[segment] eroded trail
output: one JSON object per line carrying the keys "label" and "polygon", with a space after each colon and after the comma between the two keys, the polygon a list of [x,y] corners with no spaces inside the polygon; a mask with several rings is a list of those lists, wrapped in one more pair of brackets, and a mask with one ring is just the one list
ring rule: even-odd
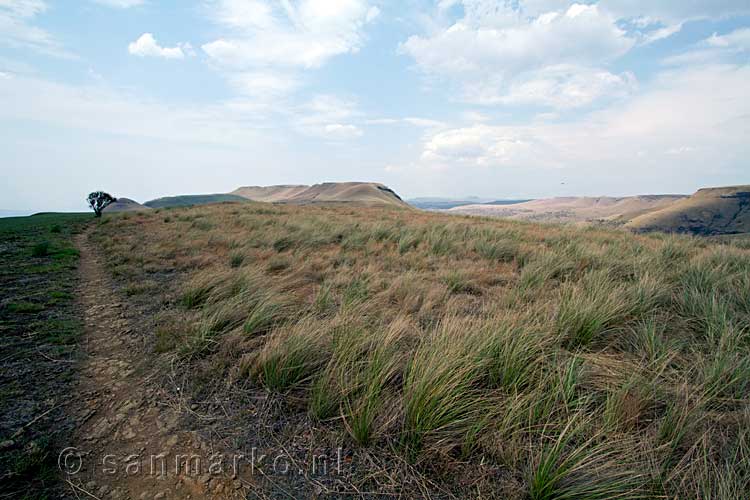
{"label": "eroded trail", "polygon": [[182,406],[159,385],[160,372],[146,343],[136,316],[118,297],[110,278],[89,241],[88,232],[78,236],[76,243],[80,251],[81,284],[78,294],[85,315],[84,358],[81,364],[80,379],[76,393],[78,400],[71,403],[78,428],[70,438],[70,449],[59,460],[73,497],[83,498],[144,499],[179,498],[244,498],[244,485],[228,473],[208,474],[205,461],[212,452],[211,445],[200,438],[197,433],[179,429]]}

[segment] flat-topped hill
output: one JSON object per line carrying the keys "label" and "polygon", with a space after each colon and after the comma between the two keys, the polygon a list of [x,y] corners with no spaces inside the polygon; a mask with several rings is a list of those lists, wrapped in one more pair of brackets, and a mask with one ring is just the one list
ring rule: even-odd
{"label": "flat-topped hill", "polygon": [[300,185],[254,186],[241,187],[230,193],[255,201],[292,203],[297,204],[320,203],[354,202],[372,205],[381,205],[408,206],[395,192],[383,184],[371,182],[328,182],[310,186]]}

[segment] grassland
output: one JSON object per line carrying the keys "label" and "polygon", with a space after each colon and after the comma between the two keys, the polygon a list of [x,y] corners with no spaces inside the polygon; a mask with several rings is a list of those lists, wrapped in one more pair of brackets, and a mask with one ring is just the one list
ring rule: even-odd
{"label": "grassland", "polygon": [[[750,250],[743,239],[728,243],[656,234],[639,236],[620,231],[462,217],[383,208],[266,205],[251,203],[106,216],[94,234],[125,293],[160,305],[151,348],[173,370],[179,366],[192,376],[180,386],[193,401],[222,400],[222,414],[245,415],[235,403],[250,390],[265,394],[284,409],[274,415],[258,413],[243,417],[261,422],[278,442],[292,447],[311,433],[323,433],[369,459],[361,464],[358,491],[438,496],[552,499],[672,498],[745,499],[750,487]],[[280,426],[271,421],[283,414],[287,420]]]}
{"label": "grassland", "polygon": [[80,312],[76,309],[75,291],[78,254],[71,239],[92,217],[88,214],[45,214],[36,216],[0,219],[0,401],[0,498],[55,498],[58,491],[55,445],[58,438],[70,430],[72,425],[64,412],[64,407],[70,396],[78,338],[81,331]]}
{"label": "grassland", "polygon": [[185,207],[226,202],[244,202],[246,198],[231,194],[209,194],[205,195],[185,195],[160,198],[145,202],[144,205],[150,208],[162,208]]}

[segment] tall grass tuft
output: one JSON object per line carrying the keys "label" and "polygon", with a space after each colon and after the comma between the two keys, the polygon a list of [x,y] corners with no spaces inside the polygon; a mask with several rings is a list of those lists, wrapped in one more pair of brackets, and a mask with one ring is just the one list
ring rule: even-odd
{"label": "tall grass tuft", "polygon": [[647,476],[634,460],[625,453],[630,443],[623,440],[604,439],[601,435],[583,438],[585,434],[591,430],[585,417],[575,413],[569,420],[557,437],[531,457],[532,468],[529,474],[528,485],[528,497],[533,500],[584,499],[599,500],[644,498],[644,488]]}
{"label": "tall grass tuft", "polygon": [[545,348],[550,345],[550,337],[545,338],[539,331],[538,327],[530,323],[519,322],[516,318],[510,318],[506,315],[498,315],[487,322],[486,331],[484,335],[481,357],[481,362],[485,367],[491,387],[502,387],[509,390],[521,390],[533,383],[537,377],[545,356]]}
{"label": "tall grass tuft", "polygon": [[272,333],[253,364],[251,374],[262,384],[270,390],[282,392],[311,381],[313,376],[325,363],[330,355],[330,340],[324,329],[309,319],[304,319],[296,324],[280,328]]}
{"label": "tall grass tuft", "polygon": [[638,299],[628,294],[626,289],[611,280],[605,272],[594,271],[585,275],[578,284],[569,283],[562,288],[559,308],[556,320],[558,332],[565,340],[567,345],[571,348],[585,347],[612,329],[622,326],[625,318],[636,309]]}
{"label": "tall grass tuft", "polygon": [[403,396],[405,417],[402,435],[402,442],[412,457],[428,447],[429,451],[447,453],[466,444],[467,440],[474,440],[475,435],[485,429],[476,428],[477,422],[484,422],[484,418],[490,411],[491,399],[478,390],[478,384],[483,374],[482,366],[476,362],[480,357],[481,345],[478,341],[478,327],[453,317],[444,319],[441,323],[417,348],[407,365],[403,386]]}

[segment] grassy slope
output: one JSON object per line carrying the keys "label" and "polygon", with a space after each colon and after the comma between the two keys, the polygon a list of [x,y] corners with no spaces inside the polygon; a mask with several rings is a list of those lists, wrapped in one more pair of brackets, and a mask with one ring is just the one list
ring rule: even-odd
{"label": "grassy slope", "polygon": [[[276,206],[251,203],[112,217],[97,230],[114,274],[135,285],[152,273],[177,270],[160,296],[165,307],[153,342],[155,351],[179,359],[199,383],[193,395],[212,389],[230,401],[251,386],[288,402],[287,414],[371,456],[358,489],[389,493],[385,478],[399,477],[399,484],[411,484],[408,474],[423,472],[436,487],[467,497],[496,495],[502,498],[743,498],[750,487],[750,306],[750,250],[745,240],[723,245],[693,238],[658,235],[639,236],[621,232],[362,207]],[[305,436],[279,432],[272,437],[290,446]],[[396,471],[400,458],[417,465],[402,477]],[[274,421],[260,422],[264,429],[277,428]]]}
{"label": "grassy slope", "polygon": [[689,198],[677,202],[662,209],[647,213],[633,219],[626,227],[638,231],[661,231],[710,235],[741,233],[750,233],[750,186],[733,186],[735,187],[701,189]]}
{"label": "grassy slope", "polygon": [[[65,402],[74,373],[74,365],[65,361],[76,355],[78,337],[81,331],[80,315],[75,306],[74,295],[78,254],[72,243],[72,236],[93,218],[90,214],[46,214],[37,216],[0,219],[0,334],[2,338],[0,352],[0,441],[3,447],[0,457],[0,496],[9,495],[14,498],[40,498],[55,497],[57,466],[56,437],[70,430],[70,423],[65,420],[61,405]],[[49,411],[45,416],[21,432],[17,431]]]}
{"label": "grassy slope", "polygon": [[168,208],[192,206],[226,202],[246,202],[247,200],[240,196],[229,194],[210,194],[206,195],[188,195],[169,197],[158,198],[144,203],[144,205],[153,208]]}

